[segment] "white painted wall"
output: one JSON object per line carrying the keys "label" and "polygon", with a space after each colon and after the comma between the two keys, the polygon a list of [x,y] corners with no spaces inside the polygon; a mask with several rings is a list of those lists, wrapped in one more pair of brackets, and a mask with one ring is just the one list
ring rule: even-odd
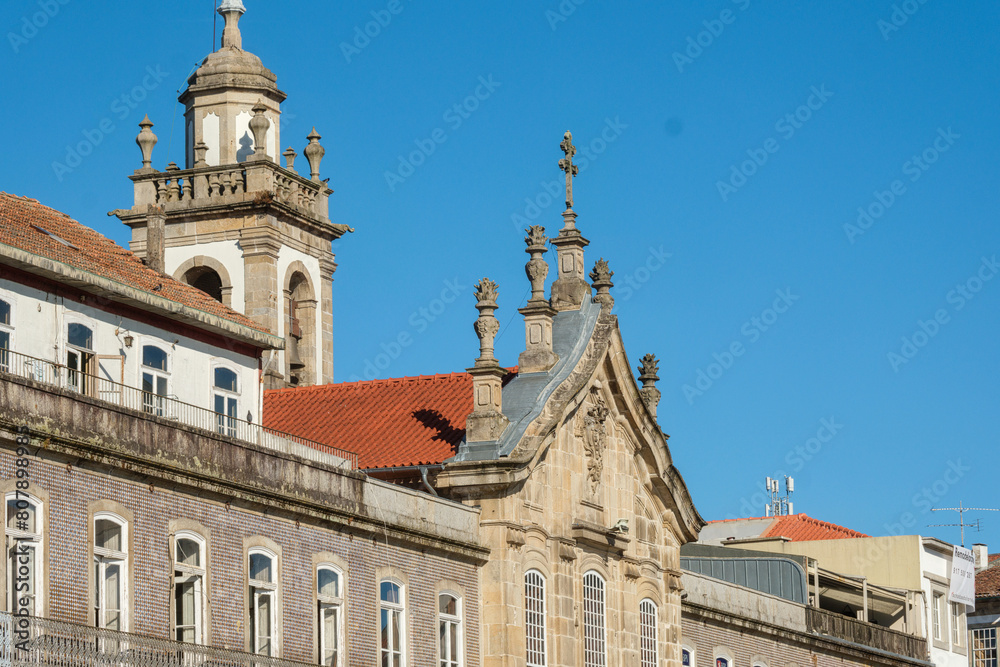
{"label": "white painted wall", "polygon": [[[944,617],[942,621],[942,634],[948,634],[942,639],[951,649],[945,650],[934,645],[932,609],[933,598],[930,578],[922,574],[921,581],[924,599],[924,609],[926,634],[931,660],[937,667],[967,667],[970,663],[966,645],[957,649],[952,644],[952,620],[950,603],[947,603],[947,587],[945,591]],[[943,554],[922,544],[920,558],[921,572],[931,574],[950,582],[952,556]],[[967,616],[963,610],[961,631],[963,645],[968,643]]]}
{"label": "white painted wall", "polygon": [[[166,331],[129,318],[122,318],[88,305],[66,300],[7,279],[0,279],[0,298],[12,305],[11,323],[14,330],[11,347],[14,352],[65,365],[68,324],[75,321],[90,328],[94,333],[93,350],[97,355],[124,355],[124,385],[141,388],[142,345],[156,345],[168,353],[168,394],[184,402],[208,409],[213,407],[214,368],[218,365],[225,366],[238,373],[241,390],[237,414],[243,420],[250,411],[256,424],[260,422],[261,395],[258,377],[258,361],[253,357],[237,353],[227,348],[207,344],[171,331]],[[126,331],[134,336],[132,348],[125,348],[123,339]]]}
{"label": "white painted wall", "polygon": [[243,254],[236,240],[220,241],[175,247],[166,247],[165,252],[165,272],[180,281],[180,277],[175,275],[178,268],[185,262],[194,257],[203,256],[211,257],[225,266],[232,282],[231,307],[238,312],[245,313],[244,267]]}
{"label": "white painted wall", "polygon": [[204,143],[208,146],[205,159],[207,164],[211,166],[218,166],[220,159],[220,119],[218,115],[213,112],[209,112],[202,120],[202,135]]}

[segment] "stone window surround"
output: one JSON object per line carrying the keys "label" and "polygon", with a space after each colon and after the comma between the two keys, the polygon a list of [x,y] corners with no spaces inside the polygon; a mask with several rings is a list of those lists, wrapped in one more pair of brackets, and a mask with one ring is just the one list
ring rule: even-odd
{"label": "stone window surround", "polygon": [[282,548],[271,539],[261,536],[244,537],[243,544],[243,561],[244,619],[245,636],[244,641],[244,651],[248,653],[255,653],[251,631],[251,615],[253,611],[253,601],[250,596],[250,553],[267,553],[274,558],[274,568],[273,579],[275,586],[275,593],[272,614],[274,621],[272,629],[272,657],[281,657],[283,630],[282,622],[283,616],[283,597],[282,593],[283,567]]}
{"label": "stone window surround", "polygon": [[643,648],[642,643],[644,639],[644,621],[645,615],[643,607],[647,605],[652,608],[652,627],[653,665],[659,665],[659,645],[660,636],[659,629],[659,606],[653,598],[645,597],[640,600],[639,608],[640,624],[640,660],[645,667],[646,663],[642,661]]}
{"label": "stone window surround", "polygon": [[[169,522],[168,531],[168,541],[172,567],[176,556],[176,539],[194,537],[201,545],[203,578],[201,616],[201,645],[211,645],[212,609],[210,594],[212,589],[211,548],[210,531],[199,522],[189,519],[174,519]],[[170,635],[171,639],[176,638],[176,616],[175,601],[173,593],[173,580],[175,569],[171,569],[170,577],[171,583],[171,593],[169,597],[169,613]]]}
{"label": "stone window surround", "polygon": [[544,647],[543,649],[542,662],[531,663],[525,662],[531,667],[544,666],[548,664],[549,639],[548,634],[548,618],[549,607],[548,600],[549,590],[548,583],[549,577],[545,569],[540,568],[535,563],[525,571],[522,580],[525,588],[524,597],[524,615],[526,648],[528,644],[527,605],[527,593],[528,577],[533,574],[540,578],[542,593],[541,634]]}
{"label": "stone window surround", "polygon": [[[316,621],[313,625],[313,644],[316,654],[317,662],[322,663],[318,609],[319,604],[318,589],[318,572],[321,567],[326,567],[336,571],[340,579],[340,600],[338,636],[339,656],[347,656],[347,641],[346,630],[348,622],[349,569],[346,562],[342,557],[330,552],[313,553],[311,558],[313,577],[312,587],[313,613]],[[340,659],[338,664],[344,664],[344,660]]]}
{"label": "stone window surround", "polygon": [[717,646],[713,648],[713,658],[712,667],[717,667],[719,659],[723,659],[727,661],[727,667],[736,667],[736,663],[733,656],[733,652],[728,647],[722,646]]}
{"label": "stone window surround", "polygon": [[694,647],[690,645],[686,644],[681,644],[681,663],[682,667],[683,667],[683,652],[687,651],[690,657],[690,667],[696,667],[697,663],[696,658],[696,651]]}
{"label": "stone window surround", "polygon": [[[927,602],[929,614],[927,628],[927,638],[932,647],[951,652],[951,612],[947,600],[949,589],[949,582],[944,578],[924,570],[923,575],[929,582],[930,595]],[[940,594],[942,601],[941,614],[939,628],[940,626],[941,639],[934,637],[935,598]],[[959,648],[959,652],[964,652]]]}
{"label": "stone window surround", "polygon": [[233,284],[228,271],[225,266],[215,258],[203,255],[199,255],[188,259],[184,262],[174,271],[173,275],[174,279],[185,284],[189,284],[185,279],[186,274],[193,269],[200,268],[211,270],[219,276],[221,284],[222,303],[226,306],[232,307],[232,298]]}
{"label": "stone window surround", "polygon": [[133,559],[134,549],[134,531],[130,529],[133,524],[134,514],[122,504],[109,500],[97,500],[88,503],[87,536],[88,551],[91,565],[87,567],[88,579],[87,608],[92,611],[98,583],[95,579],[95,573],[92,567],[96,535],[95,524],[98,519],[107,518],[119,522],[122,526],[125,558],[124,563],[124,593],[122,601],[122,614],[121,631],[130,632],[133,626],[134,606],[131,599],[135,592]]}
{"label": "stone window surround", "polygon": [[[609,636],[607,606],[609,583],[609,578],[599,570],[591,567],[586,570],[581,578],[581,595],[580,599],[585,603],[581,607],[582,623],[584,638],[584,667],[607,667],[608,661]],[[588,625],[586,609],[588,600],[587,591],[587,579],[595,576],[600,583],[601,605],[599,619],[603,637],[595,637],[602,648],[603,655],[598,655],[593,663],[588,660],[586,647],[588,643],[587,636]]]}
{"label": "stone window surround", "polygon": [[[38,584],[36,592],[36,601],[38,616],[44,616],[49,608],[49,589],[47,577],[47,569],[49,549],[49,492],[29,482],[28,488],[20,490],[36,503],[36,516],[41,524],[41,548],[37,558],[36,569]],[[9,560],[5,557],[0,560],[0,571],[2,578],[0,582],[0,599],[6,607],[8,603],[8,588],[10,579],[8,569]],[[0,480],[0,491],[5,499],[4,506],[4,525],[6,526],[6,498],[16,491],[16,479]]]}

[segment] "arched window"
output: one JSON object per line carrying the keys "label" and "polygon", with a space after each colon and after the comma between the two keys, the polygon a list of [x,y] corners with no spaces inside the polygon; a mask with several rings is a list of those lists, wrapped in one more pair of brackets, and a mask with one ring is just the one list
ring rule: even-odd
{"label": "arched window", "polygon": [[716,667],[730,667],[730,662],[728,658],[722,657],[716,657]]}
{"label": "arched window", "polygon": [[92,394],[94,390],[92,376],[96,375],[95,370],[96,356],[94,352],[93,333],[89,327],[79,323],[69,323],[67,331],[67,380],[69,388],[86,394]]}
{"label": "arched window", "polygon": [[338,667],[341,643],[343,598],[342,587],[342,577],[339,570],[329,565],[320,565],[317,569],[317,584],[319,655],[320,665]]}
{"label": "arched window", "polygon": [[238,411],[239,387],[237,373],[225,367],[216,367],[214,371],[214,384],[213,388],[214,410],[218,414],[217,421],[217,433],[232,436],[236,436],[236,422]]}
{"label": "arched window", "polygon": [[525,619],[527,667],[546,667],[547,663],[546,636],[546,582],[542,574],[536,570],[529,570],[525,576]]}
{"label": "arched window", "polygon": [[122,631],[126,631],[128,562],[128,525],[122,518],[111,514],[101,513],[94,517],[94,571],[95,575],[94,606],[96,627]]}
{"label": "arched window", "polygon": [[9,371],[10,365],[10,356],[9,352],[13,347],[13,330],[12,308],[10,303],[4,300],[0,299],[0,371]]}
{"label": "arched window", "polygon": [[206,267],[197,267],[188,271],[185,275],[185,282],[207,294],[214,299],[223,303],[223,283],[219,274],[213,269]]}
{"label": "arched window", "polygon": [[405,590],[401,584],[392,580],[382,580],[380,584],[380,646],[381,666],[386,667],[405,667]]}
{"label": "arched window", "polygon": [[687,648],[682,648],[682,667],[691,667],[693,664],[693,657],[692,650]]}
{"label": "arched window", "polygon": [[176,533],[174,543],[174,617],[175,639],[184,642],[200,644],[204,643],[204,611],[206,560],[204,538],[189,531]]}
{"label": "arched window", "polygon": [[596,572],[590,571],[584,575],[583,585],[584,595],[584,667],[605,667],[607,661],[606,654],[606,622],[605,583],[603,577]]}
{"label": "arched window", "polygon": [[143,345],[142,350],[142,374],[143,408],[146,413],[153,414],[157,416],[166,416],[166,398],[168,394],[168,353],[158,347],[153,345]]}
{"label": "arched window", "polygon": [[462,667],[462,648],[461,597],[448,592],[444,592],[439,595],[439,653],[440,667]]}
{"label": "arched window", "polygon": [[658,667],[658,611],[657,606],[652,600],[647,598],[641,601],[640,606],[641,652],[641,667]]}
{"label": "arched window", "polygon": [[255,653],[268,656],[276,655],[274,640],[274,632],[276,620],[277,562],[276,556],[270,552],[262,549],[253,549],[248,553],[249,577],[249,597],[251,605],[250,622],[251,650]]}
{"label": "arched window", "polygon": [[21,613],[23,609],[31,616],[40,616],[42,611],[44,577],[42,503],[21,491],[6,493],[6,548],[8,556],[7,609],[13,613]]}

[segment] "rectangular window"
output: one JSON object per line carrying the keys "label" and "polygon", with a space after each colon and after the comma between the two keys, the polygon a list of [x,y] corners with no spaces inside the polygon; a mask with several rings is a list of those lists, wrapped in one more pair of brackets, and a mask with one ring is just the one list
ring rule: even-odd
{"label": "rectangular window", "polygon": [[203,607],[205,571],[202,556],[204,544],[203,538],[192,533],[181,533],[175,537],[174,582],[174,634],[177,641],[199,644],[203,643],[204,612]]}
{"label": "rectangular window", "polygon": [[26,613],[31,616],[36,616],[41,614],[39,589],[45,582],[39,570],[42,564],[42,546],[41,505],[26,497],[23,492],[8,494],[6,498],[6,545],[8,557],[7,609],[12,612]]}
{"label": "rectangular window", "polygon": [[532,570],[525,575],[525,616],[527,667],[547,667],[546,634],[545,580],[539,572]]}
{"label": "rectangular window", "polygon": [[998,667],[997,641],[996,628],[972,629],[973,662],[972,667]]}
{"label": "rectangular window", "polygon": [[457,597],[448,593],[441,593],[439,597],[439,659],[440,667],[458,667],[462,664],[461,657],[461,623],[460,610],[461,602]]}
{"label": "rectangular window", "polygon": [[274,633],[276,618],[276,558],[268,552],[256,551],[249,554],[250,629],[251,645],[252,652],[262,655],[273,656],[277,654]]}
{"label": "rectangular window", "polygon": [[963,619],[963,608],[965,606],[958,603],[951,603],[952,619],[951,618],[952,640],[953,647],[961,647],[963,643],[964,630],[962,621]]}
{"label": "rectangular window", "polygon": [[127,631],[125,624],[125,611],[127,570],[126,535],[127,524],[117,519],[99,517],[94,520],[94,600],[95,626],[99,628]]}
{"label": "rectangular window", "polygon": [[404,638],[405,621],[403,616],[404,608],[403,590],[399,584],[389,581],[382,581],[380,585],[380,645],[381,667],[405,667]]}
{"label": "rectangular window", "polygon": [[330,667],[335,667],[339,666],[341,615],[342,602],[341,593],[341,577],[339,571],[330,566],[322,566],[317,569],[317,585],[319,654],[320,664]]}
{"label": "rectangular window", "polygon": [[933,637],[937,640],[941,640],[943,636],[942,633],[942,614],[943,594],[939,593],[933,593],[932,609],[931,611],[932,615]]}

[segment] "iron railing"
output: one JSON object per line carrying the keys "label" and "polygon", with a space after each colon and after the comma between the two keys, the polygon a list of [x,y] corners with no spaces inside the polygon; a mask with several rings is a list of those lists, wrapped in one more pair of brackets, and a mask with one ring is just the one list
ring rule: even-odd
{"label": "iron railing", "polygon": [[329,464],[331,456],[339,458],[341,467],[357,469],[358,454],[276,430],[232,416],[181,401],[172,396],[165,396],[112,381],[107,378],[88,374],[59,364],[0,348],[0,372],[69,390],[150,416],[162,418],[255,444],[268,449],[296,455],[307,459]]}
{"label": "iron railing", "polygon": [[4,642],[0,664],[15,667],[38,665],[69,667],[99,666],[104,667],[304,667],[305,663],[227,649],[179,642],[147,636],[90,627],[43,618],[31,617],[12,618],[10,613],[0,612],[0,635]]}

